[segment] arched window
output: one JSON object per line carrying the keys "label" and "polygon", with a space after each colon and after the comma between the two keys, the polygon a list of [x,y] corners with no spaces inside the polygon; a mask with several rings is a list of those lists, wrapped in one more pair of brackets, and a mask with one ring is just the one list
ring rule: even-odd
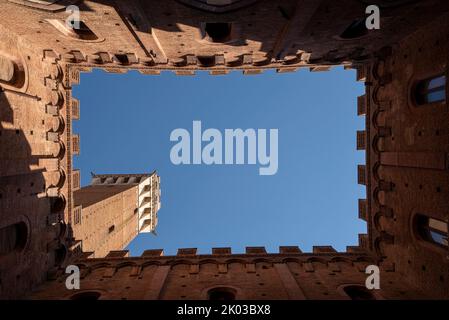
{"label": "arched window", "polygon": [[101,295],[99,292],[91,291],[88,291],[84,292],[78,293],[70,297],[70,300],[97,300],[99,299]]}
{"label": "arched window", "polygon": [[234,289],[225,287],[218,287],[212,289],[208,291],[208,300],[219,300],[223,301],[224,300],[226,301],[235,300],[236,296],[236,292]]}
{"label": "arched window", "polygon": [[415,227],[419,237],[420,237],[424,240],[445,248],[448,248],[448,222],[428,217],[420,214],[416,216],[415,221]]}
{"label": "arched window", "polygon": [[419,105],[442,102],[446,100],[446,79],[445,75],[440,75],[420,81],[417,83],[414,89],[414,96],[415,102]]}
{"label": "arched window", "polygon": [[368,30],[366,26],[366,18],[362,18],[353,21],[341,34],[340,37],[343,39],[352,39],[359,38],[367,34]]}
{"label": "arched window", "polygon": [[27,242],[28,232],[28,228],[24,222],[20,222],[15,224],[4,227],[0,229],[0,256],[3,256],[15,251],[19,251],[23,249]]}
{"label": "arched window", "polygon": [[344,288],[344,292],[352,299],[350,300],[376,300],[376,299],[372,292],[365,287],[364,286],[356,285],[349,285]]}

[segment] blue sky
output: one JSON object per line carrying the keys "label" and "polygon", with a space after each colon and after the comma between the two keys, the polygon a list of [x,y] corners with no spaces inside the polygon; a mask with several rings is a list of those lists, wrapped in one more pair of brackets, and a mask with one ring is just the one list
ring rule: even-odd
{"label": "blue sky", "polygon": [[[277,252],[279,245],[298,245],[304,251],[310,251],[313,245],[331,245],[338,250],[344,250],[346,245],[357,245],[357,234],[366,232],[366,224],[358,218],[357,200],[365,197],[365,188],[357,184],[357,164],[364,163],[364,152],[356,150],[356,130],[364,129],[364,118],[356,115],[357,96],[364,93],[363,84],[355,82],[355,72],[338,67],[329,72],[311,73],[305,69],[295,73],[277,74],[273,71],[267,71],[260,75],[245,76],[236,71],[224,76],[212,76],[202,71],[193,76],[177,76],[168,71],[158,76],[141,75],[137,72],[122,74],[111,74],[98,70],[81,76],[81,85],[74,88],[74,96],[80,100],[82,118],[74,123],[74,132],[81,134],[81,154],[75,157],[75,167],[81,169],[83,186],[90,182],[90,173],[125,173],[158,171],[161,177],[162,207],[159,213],[158,235],[141,234],[129,245],[130,255],[139,255],[145,249],[163,248],[166,255],[175,254],[178,248],[197,247],[200,253],[209,253],[212,247],[232,247],[234,253],[244,252],[245,246],[265,246],[268,252]],[[224,133],[224,129],[279,129],[279,167],[276,175],[262,176],[258,174],[259,165],[173,165],[170,160],[170,151],[175,142],[170,142],[170,133],[177,128],[184,128],[191,132],[193,120],[201,120],[203,129],[215,128]]]}

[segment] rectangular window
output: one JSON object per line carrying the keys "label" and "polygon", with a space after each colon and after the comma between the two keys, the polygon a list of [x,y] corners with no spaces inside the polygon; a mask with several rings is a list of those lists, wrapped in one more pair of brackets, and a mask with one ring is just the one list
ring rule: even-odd
{"label": "rectangular window", "polygon": [[75,226],[77,224],[81,224],[82,211],[82,207],[80,206],[79,206],[74,209],[74,222]]}
{"label": "rectangular window", "polygon": [[416,103],[420,105],[431,103],[442,102],[446,100],[446,77],[443,75],[424,80],[418,83],[415,89],[416,90],[415,95]]}
{"label": "rectangular window", "polygon": [[427,216],[422,214],[418,214],[415,221],[416,227],[418,232],[421,239],[439,246],[447,248],[448,246],[448,221],[444,221],[433,218]]}
{"label": "rectangular window", "polygon": [[436,243],[447,247],[448,245],[448,223],[446,222],[431,218],[429,218],[427,227],[429,232],[429,234],[432,240]]}

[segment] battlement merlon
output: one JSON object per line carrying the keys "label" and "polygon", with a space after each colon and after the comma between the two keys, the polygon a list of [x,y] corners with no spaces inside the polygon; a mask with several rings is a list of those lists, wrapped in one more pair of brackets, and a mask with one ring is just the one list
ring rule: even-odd
{"label": "battlement merlon", "polygon": [[253,258],[261,256],[271,257],[280,256],[284,257],[287,256],[308,257],[315,256],[328,256],[333,258],[346,256],[348,257],[359,256],[363,258],[360,260],[375,260],[375,256],[373,256],[371,252],[360,246],[348,246],[345,251],[337,251],[331,246],[313,246],[313,250],[310,252],[304,252],[297,246],[280,246],[277,252],[267,252],[266,248],[262,246],[252,247],[246,247],[244,253],[233,253],[231,247],[215,247],[211,248],[211,253],[199,254],[197,248],[178,248],[176,255],[164,256],[164,249],[150,249],[146,250],[139,256],[129,256],[129,250],[116,250],[112,251],[104,258],[94,258],[89,256],[89,254],[83,256],[81,260],[99,260],[111,258],[127,258],[131,259],[152,258],[174,259],[183,258],[188,258],[227,257],[249,257]]}

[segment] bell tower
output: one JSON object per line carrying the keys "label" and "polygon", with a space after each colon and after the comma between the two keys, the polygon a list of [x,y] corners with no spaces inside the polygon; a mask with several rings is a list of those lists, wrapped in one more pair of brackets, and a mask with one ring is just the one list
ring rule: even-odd
{"label": "bell tower", "polygon": [[91,184],[74,192],[74,199],[75,207],[72,227],[75,240],[79,243],[83,252],[93,252],[92,257],[104,257],[109,251],[122,250],[141,232],[150,232],[154,233],[157,225],[157,214],[160,207],[160,178],[155,171],[149,174],[92,174]]}

